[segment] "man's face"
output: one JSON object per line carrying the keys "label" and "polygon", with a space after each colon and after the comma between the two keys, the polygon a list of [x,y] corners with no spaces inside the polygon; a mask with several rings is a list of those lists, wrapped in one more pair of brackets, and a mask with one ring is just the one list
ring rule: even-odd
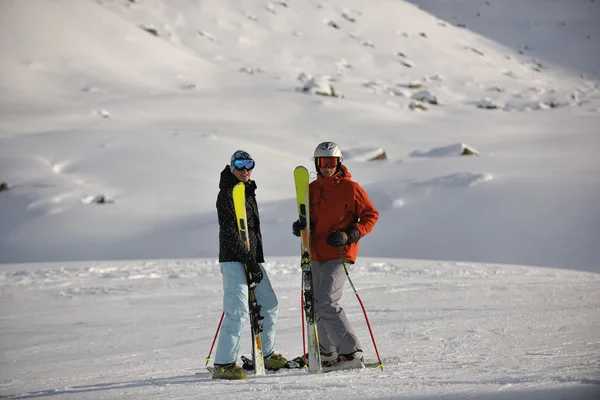
{"label": "man's face", "polygon": [[336,168],[332,168],[324,167],[325,168],[320,168],[320,172],[322,176],[327,177],[329,177],[333,176],[336,170]]}
{"label": "man's face", "polygon": [[319,157],[316,161],[320,172],[322,176],[326,177],[330,177],[334,175],[336,171],[338,165],[340,161],[337,157]]}

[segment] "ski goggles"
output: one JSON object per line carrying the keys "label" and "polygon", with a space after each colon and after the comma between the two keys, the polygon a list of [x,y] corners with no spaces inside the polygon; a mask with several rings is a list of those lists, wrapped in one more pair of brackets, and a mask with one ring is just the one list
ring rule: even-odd
{"label": "ski goggles", "polygon": [[320,168],[335,168],[338,166],[339,162],[339,158],[337,157],[317,157],[316,160],[317,166]]}
{"label": "ski goggles", "polygon": [[241,171],[241,170],[245,169],[249,171],[253,169],[255,166],[255,161],[251,159],[239,159],[233,161],[233,167],[237,170]]}

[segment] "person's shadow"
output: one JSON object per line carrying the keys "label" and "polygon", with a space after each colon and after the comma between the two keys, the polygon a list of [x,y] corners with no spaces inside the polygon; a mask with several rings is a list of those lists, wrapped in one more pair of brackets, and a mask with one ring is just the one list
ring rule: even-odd
{"label": "person's shadow", "polygon": [[197,373],[194,375],[185,375],[162,378],[154,378],[132,381],[108,383],[101,383],[90,385],[81,385],[69,386],[69,388],[64,390],[52,389],[37,391],[19,395],[10,395],[6,396],[0,395],[0,399],[30,399],[54,396],[58,396],[62,398],[67,395],[75,395],[79,393],[88,393],[114,390],[158,386],[176,385],[196,383],[202,382],[210,378],[210,373]]}

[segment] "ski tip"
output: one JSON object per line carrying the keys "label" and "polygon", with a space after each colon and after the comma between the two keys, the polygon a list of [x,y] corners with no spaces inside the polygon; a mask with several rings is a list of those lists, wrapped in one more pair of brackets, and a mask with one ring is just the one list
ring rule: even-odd
{"label": "ski tip", "polygon": [[383,371],[384,370],[384,366],[383,363],[379,362],[365,362],[364,364],[365,368],[379,368]]}

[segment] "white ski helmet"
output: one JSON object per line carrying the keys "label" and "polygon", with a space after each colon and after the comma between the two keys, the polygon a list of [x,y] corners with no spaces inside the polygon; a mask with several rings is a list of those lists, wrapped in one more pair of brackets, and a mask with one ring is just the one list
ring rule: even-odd
{"label": "white ski helmet", "polygon": [[343,159],[341,150],[337,144],[333,142],[321,142],[316,148],[314,152],[314,158],[323,157],[336,157],[340,158],[340,163]]}
{"label": "white ski helmet", "polygon": [[337,157],[339,161],[336,170],[336,174],[340,170],[343,159],[342,151],[336,143],[332,142],[322,142],[315,148],[314,155],[315,167],[318,172],[319,168],[317,162],[317,158],[326,157]]}

